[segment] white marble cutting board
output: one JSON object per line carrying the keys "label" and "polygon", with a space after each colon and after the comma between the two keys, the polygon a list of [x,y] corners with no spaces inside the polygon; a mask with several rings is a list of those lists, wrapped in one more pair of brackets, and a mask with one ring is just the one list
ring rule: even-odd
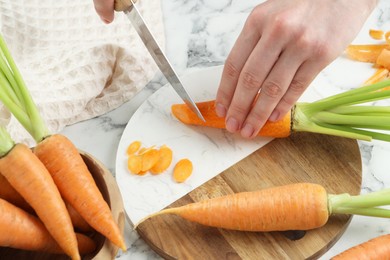
{"label": "white marble cutting board", "polygon": [[[142,104],[129,121],[124,131],[118,147],[116,159],[116,177],[124,201],[126,212],[134,224],[150,213],[156,212],[169,205],[191,191],[271,141],[272,138],[259,137],[253,140],[244,139],[237,135],[231,134],[224,130],[185,125],[172,116],[170,108],[173,103],[183,103],[170,85],[165,85]],[[173,150],[173,162],[167,171],[159,175],[146,174],[141,176],[132,174],[128,171],[126,150],[129,144],[136,140],[141,141],[144,147],[167,145]],[[217,66],[204,69],[198,69],[182,77],[183,83],[195,102],[214,99],[216,94],[223,66]],[[183,183],[176,183],[172,177],[172,171],[175,163],[181,158],[187,158],[192,161],[194,168],[192,175]],[[301,99],[308,100],[314,100],[320,96],[313,90],[309,88]]]}

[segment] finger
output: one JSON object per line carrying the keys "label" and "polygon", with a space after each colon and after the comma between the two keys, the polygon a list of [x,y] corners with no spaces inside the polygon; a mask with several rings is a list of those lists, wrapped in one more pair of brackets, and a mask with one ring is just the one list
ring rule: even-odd
{"label": "finger", "polygon": [[251,18],[259,15],[256,13],[259,8],[255,8],[248,18],[241,32],[227,58],[223,70],[216,97],[216,112],[218,116],[225,118],[228,107],[229,107],[234,94],[241,71],[244,66],[246,61],[260,39],[261,35],[257,18]]}
{"label": "finger", "polygon": [[318,74],[323,69],[315,62],[310,61],[306,61],[301,65],[296,74],[292,80],[286,92],[277,105],[271,115],[269,119],[271,121],[277,121],[281,119],[284,115],[290,111],[293,106],[304,92]]}
{"label": "finger", "polygon": [[268,74],[271,70],[278,58],[282,50],[284,43],[282,39],[278,41],[271,41],[271,38],[262,37],[251,54],[244,66],[241,72],[234,95],[226,115],[226,129],[230,132],[235,132],[239,131],[251,109],[252,104]]}
{"label": "finger", "polygon": [[262,85],[260,95],[246,118],[246,119],[240,132],[243,137],[247,138],[251,138],[255,137],[266,122],[273,111],[286,92],[297,71],[305,58],[298,52],[293,51],[293,49],[289,49],[282,53]]}
{"label": "finger", "polygon": [[114,19],[114,0],[93,0],[96,12],[105,23],[111,23]]}

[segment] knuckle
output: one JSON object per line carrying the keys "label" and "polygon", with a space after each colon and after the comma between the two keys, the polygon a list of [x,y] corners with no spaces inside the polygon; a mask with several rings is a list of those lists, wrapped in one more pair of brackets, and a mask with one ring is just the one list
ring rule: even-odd
{"label": "knuckle", "polygon": [[280,97],[283,93],[283,91],[281,85],[273,81],[269,81],[265,82],[261,90],[262,95],[265,95],[271,98],[276,98]]}
{"label": "knuckle", "polygon": [[253,90],[257,90],[256,91],[260,88],[261,84],[261,82],[259,81],[254,73],[246,71],[243,71],[241,75],[243,88],[244,88],[247,90],[252,92]]}
{"label": "knuckle", "polygon": [[243,104],[232,104],[229,108],[229,109],[232,113],[233,114],[239,117],[240,117],[247,114],[247,112],[248,108]]}
{"label": "knuckle", "polygon": [[300,80],[294,78],[290,84],[289,90],[290,90],[294,93],[300,94],[304,92],[307,87],[307,84],[306,84]]}
{"label": "knuckle", "polygon": [[225,76],[229,78],[229,79],[233,79],[238,78],[240,72],[238,68],[234,65],[234,62],[231,57],[228,57],[224,66],[224,68]]}

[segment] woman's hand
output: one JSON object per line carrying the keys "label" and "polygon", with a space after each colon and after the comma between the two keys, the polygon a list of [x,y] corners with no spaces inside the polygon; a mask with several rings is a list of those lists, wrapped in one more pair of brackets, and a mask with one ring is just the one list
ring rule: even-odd
{"label": "woman's hand", "polygon": [[114,0],[93,0],[96,12],[105,23],[111,23],[114,19]]}
{"label": "woman's hand", "polygon": [[[254,8],[247,20],[241,33],[227,58],[224,68],[216,99],[216,111],[219,116],[226,117],[226,129],[231,132],[239,132],[243,137],[250,138],[255,137],[267,120],[276,121],[283,117],[292,107],[319,72],[340,55],[350,42],[354,39],[376,4],[376,0],[361,0],[357,1],[341,0],[269,0]],[[256,98],[261,89],[260,95]]]}

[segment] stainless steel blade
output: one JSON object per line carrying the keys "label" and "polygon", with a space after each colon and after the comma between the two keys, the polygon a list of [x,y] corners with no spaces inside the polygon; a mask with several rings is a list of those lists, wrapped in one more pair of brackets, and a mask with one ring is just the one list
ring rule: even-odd
{"label": "stainless steel blade", "polygon": [[153,36],[151,32],[145,22],[141,14],[134,3],[136,1],[130,0],[131,5],[123,11],[131,22],[143,42],[154,60],[161,71],[167,80],[182,99],[201,120],[205,121],[201,113],[195,103],[191,98],[171,65],[168,60],[166,56]]}

